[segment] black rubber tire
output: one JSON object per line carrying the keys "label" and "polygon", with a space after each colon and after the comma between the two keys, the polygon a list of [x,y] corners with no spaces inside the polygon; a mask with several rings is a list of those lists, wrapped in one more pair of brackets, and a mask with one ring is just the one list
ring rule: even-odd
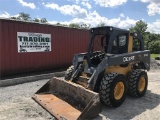
{"label": "black rubber tire", "polygon": [[70,80],[71,77],[74,69],[74,66],[73,65],[71,66],[67,69],[65,73],[65,78],[64,76],[65,80]]}
{"label": "black rubber tire", "polygon": [[[148,82],[148,77],[146,72],[140,69],[136,69],[134,70],[129,73],[128,86],[128,92],[130,96],[136,97],[140,97],[144,96],[147,90]],[[144,90],[143,91],[139,91],[138,86],[139,81],[142,76],[145,78],[145,84],[146,82]]]}
{"label": "black rubber tire", "polygon": [[[116,73],[111,73],[106,75],[105,75],[102,80],[100,86],[100,92],[99,90],[100,97],[102,102],[108,106],[118,107],[119,106],[123,103],[126,97],[127,93],[127,81],[124,75]],[[124,86],[124,92],[122,96],[119,100],[116,100],[114,96],[114,89],[116,85],[118,82],[122,82]]]}

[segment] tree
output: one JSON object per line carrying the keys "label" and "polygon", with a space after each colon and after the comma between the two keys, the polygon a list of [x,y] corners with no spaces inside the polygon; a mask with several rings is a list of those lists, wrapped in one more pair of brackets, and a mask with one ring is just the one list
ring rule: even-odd
{"label": "tree", "polygon": [[40,21],[43,23],[47,23],[48,21],[47,22],[46,18],[42,18]]}
{"label": "tree", "polygon": [[156,54],[160,54],[160,41],[156,40],[157,41],[152,41],[149,45],[148,47],[151,52],[152,53]]}
{"label": "tree", "polygon": [[56,23],[56,25],[61,26],[68,27],[68,25],[59,23]]}
{"label": "tree", "polygon": [[132,32],[137,32],[142,34],[143,35],[144,35],[148,27],[146,26],[148,26],[147,23],[146,23],[141,20],[137,21],[135,26],[130,28],[129,30]]}
{"label": "tree", "polygon": [[146,23],[141,20],[140,20],[138,21],[137,21],[135,26],[130,28],[129,27],[130,32],[136,32],[142,34],[145,42],[145,48],[148,49],[148,44],[150,41],[148,38],[148,33],[146,33],[147,27],[148,26],[147,23]]}
{"label": "tree", "polygon": [[40,22],[41,21],[37,18],[33,18],[35,19],[32,21],[36,22]]}
{"label": "tree", "polygon": [[9,18],[13,19],[17,19],[17,17],[13,17],[15,16]]}
{"label": "tree", "polygon": [[60,23],[56,23],[56,25],[62,25]]}
{"label": "tree", "polygon": [[71,23],[69,26],[69,27],[74,28],[80,28],[80,25],[76,23]]}
{"label": "tree", "polygon": [[101,21],[97,26],[98,27],[102,27],[106,25],[105,23]]}
{"label": "tree", "polygon": [[88,29],[92,26],[89,24],[85,24],[85,23],[81,25],[81,28]]}
{"label": "tree", "polygon": [[19,14],[18,18],[22,20],[27,20],[25,21],[31,20],[31,19],[30,15],[23,12],[19,13]]}
{"label": "tree", "polygon": [[159,35],[148,32],[146,32],[148,24],[147,26],[147,23],[146,23],[141,20],[140,20],[138,21],[137,21],[135,26],[130,28],[129,30],[132,32],[134,32],[141,33],[143,36],[145,45],[145,49],[149,49],[151,52],[152,53],[157,53],[159,52],[160,54],[160,43],[159,39],[160,41]]}
{"label": "tree", "polygon": [[158,34],[149,33],[148,36],[148,40],[146,46],[147,44],[147,48],[152,52],[150,53],[160,54],[160,35]]}

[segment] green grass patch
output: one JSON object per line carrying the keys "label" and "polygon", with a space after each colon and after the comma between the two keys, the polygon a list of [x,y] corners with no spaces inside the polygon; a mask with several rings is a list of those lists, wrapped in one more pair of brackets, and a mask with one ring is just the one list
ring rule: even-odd
{"label": "green grass patch", "polygon": [[151,54],[151,58],[154,58],[160,56],[160,54]]}

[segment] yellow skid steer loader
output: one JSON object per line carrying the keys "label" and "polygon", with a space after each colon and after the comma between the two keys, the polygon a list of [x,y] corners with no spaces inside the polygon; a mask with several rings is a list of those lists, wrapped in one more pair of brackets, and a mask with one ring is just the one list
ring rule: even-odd
{"label": "yellow skid steer loader", "polygon": [[103,26],[105,27],[91,28],[91,36],[87,51],[86,53],[75,54],[73,60],[73,64],[66,71],[64,79],[57,78],[55,77],[51,79],[41,88],[36,92],[33,98],[36,101],[48,111],[58,119],[63,120],[86,120],[95,118],[102,111],[101,102],[109,106],[117,107],[121,105],[125,100],[127,93],[134,97],[141,97],[145,95],[147,88],[148,83],[148,79],[146,70],[150,69],[150,50],[144,50],[144,44],[143,37],[138,33],[131,33],[127,30],[117,28],[109,26]]}

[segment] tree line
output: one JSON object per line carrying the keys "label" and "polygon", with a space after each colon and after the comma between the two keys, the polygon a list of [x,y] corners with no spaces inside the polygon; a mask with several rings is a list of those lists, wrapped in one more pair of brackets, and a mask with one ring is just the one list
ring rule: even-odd
{"label": "tree line", "polygon": [[46,18],[36,18],[32,19],[29,14],[27,14],[23,12],[22,12],[20,13],[19,13],[18,17],[9,17],[12,19],[22,20],[27,21],[32,21],[36,22],[47,23],[47,22]]}
{"label": "tree line", "polygon": [[[152,53],[156,54],[160,54],[160,34],[156,34],[148,32],[147,33],[148,24],[144,22],[141,20],[140,20],[136,22],[135,26],[133,26],[129,28],[130,32],[136,32],[142,34],[144,39],[145,45],[145,49],[149,49],[151,52]],[[27,21],[32,21],[37,22],[46,23],[49,22],[45,19],[47,18],[40,18],[42,19],[36,18],[32,19],[29,14],[27,14],[23,12],[21,12],[18,17],[11,17],[11,19],[17,19]],[[68,27],[73,28],[77,28],[90,29],[91,27],[91,25],[90,24],[86,24],[70,23],[69,25],[58,23],[56,25]],[[99,27],[106,26],[106,24],[107,23],[101,22],[96,26]]]}
{"label": "tree line", "polygon": [[137,21],[134,27],[129,28],[130,32],[134,32],[141,33],[143,37],[145,46],[144,45],[145,49],[146,49],[150,50],[152,54],[153,53],[156,54],[160,54],[160,34],[156,34],[148,32],[147,33],[148,24],[142,21],[142,20],[138,20],[140,21]]}

